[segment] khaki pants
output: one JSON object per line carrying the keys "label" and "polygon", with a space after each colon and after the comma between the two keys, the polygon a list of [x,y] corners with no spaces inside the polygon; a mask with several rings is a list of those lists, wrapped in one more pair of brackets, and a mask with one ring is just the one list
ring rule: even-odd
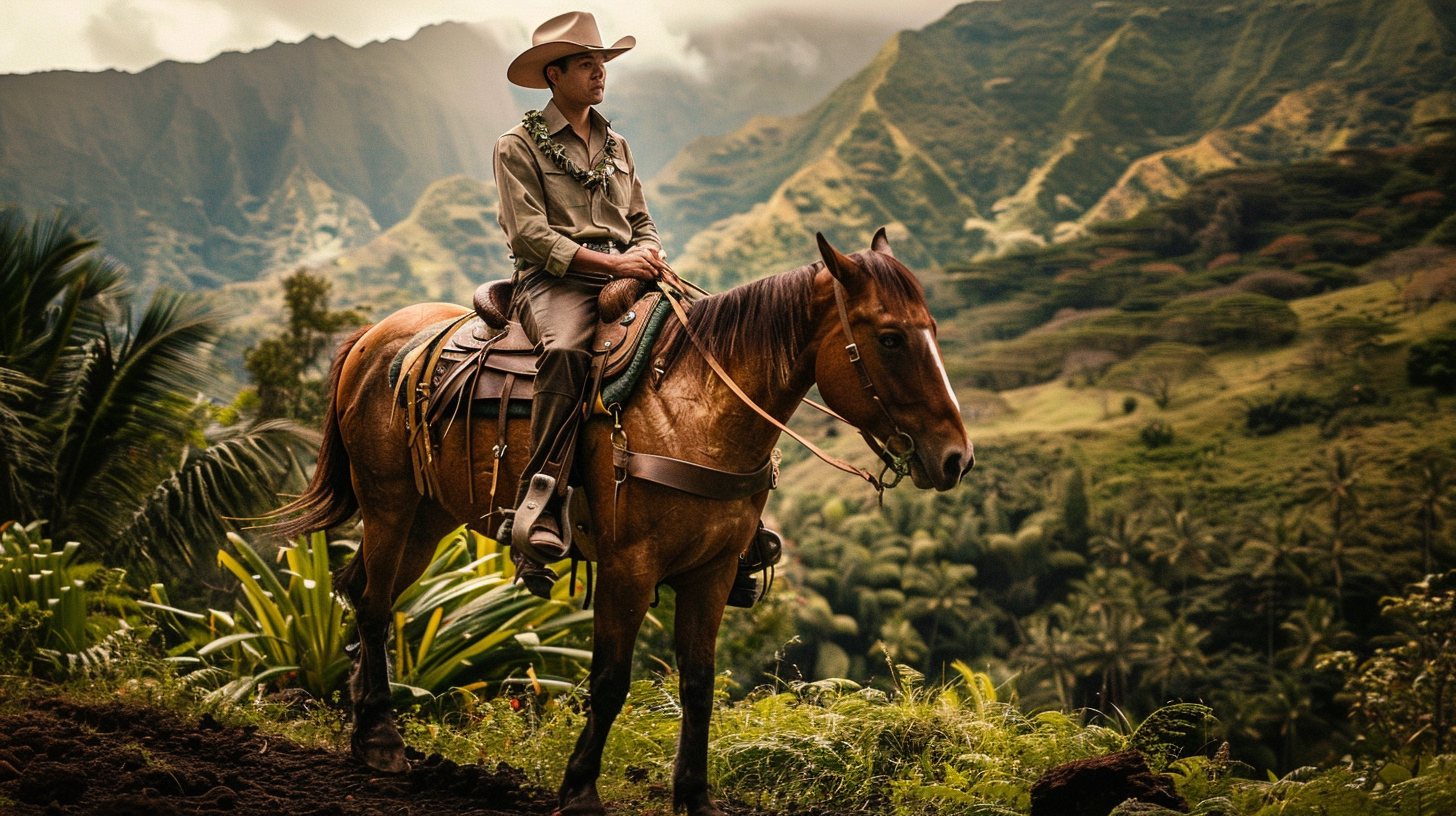
{"label": "khaki pants", "polygon": [[[548,461],[560,461],[559,443],[579,415],[578,411],[588,379],[590,364],[590,348],[598,322],[597,299],[602,288],[611,280],[610,276],[571,272],[560,278],[540,270],[517,280],[511,307],[528,336],[542,347],[535,380],[531,424],[531,452],[518,489],[515,506],[519,507],[526,495],[531,477],[545,470]],[[572,462],[563,462],[559,478],[564,479],[571,469]]]}

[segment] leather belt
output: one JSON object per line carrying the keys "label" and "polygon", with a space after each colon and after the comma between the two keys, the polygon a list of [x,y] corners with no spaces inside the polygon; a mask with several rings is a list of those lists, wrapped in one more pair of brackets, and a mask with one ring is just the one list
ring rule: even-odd
{"label": "leather belt", "polygon": [[745,498],[775,488],[778,480],[778,456],[773,456],[760,468],[754,472],[740,473],[721,470],[669,457],[633,452],[622,447],[613,447],[613,458],[619,479],[624,475],[666,486],[701,497],[720,500],[733,500]]}
{"label": "leather belt", "polygon": [[599,242],[579,242],[581,247],[606,254],[621,254],[625,251],[615,243]]}
{"label": "leather belt", "polygon": [[[622,254],[627,250],[621,245],[610,242],[578,242],[580,247],[607,254]],[[510,258],[514,269],[517,273],[524,272],[533,267],[530,263],[512,254]]]}

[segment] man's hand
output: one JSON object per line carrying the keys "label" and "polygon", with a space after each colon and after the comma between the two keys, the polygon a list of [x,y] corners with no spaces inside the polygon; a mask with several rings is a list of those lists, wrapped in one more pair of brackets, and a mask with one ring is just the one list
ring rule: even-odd
{"label": "man's hand", "polygon": [[656,248],[643,245],[638,245],[619,255],[612,256],[612,274],[616,277],[634,278],[651,281],[671,272],[662,254]]}

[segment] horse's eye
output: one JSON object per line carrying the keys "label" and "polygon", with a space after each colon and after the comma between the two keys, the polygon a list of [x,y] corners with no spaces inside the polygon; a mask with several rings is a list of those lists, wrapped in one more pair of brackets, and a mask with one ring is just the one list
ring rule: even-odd
{"label": "horse's eye", "polygon": [[897,332],[887,332],[879,335],[878,339],[880,344],[887,349],[897,349],[902,347],[905,342],[905,337],[901,334]]}

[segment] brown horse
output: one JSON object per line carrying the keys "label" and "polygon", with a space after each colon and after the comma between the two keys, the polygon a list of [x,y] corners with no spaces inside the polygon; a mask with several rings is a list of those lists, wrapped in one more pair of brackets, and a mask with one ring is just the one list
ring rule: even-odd
{"label": "brown horse", "polygon": [[[846,258],[818,237],[823,260],[692,303],[688,328],[703,346],[685,345],[658,385],[639,383],[620,420],[632,450],[676,457],[731,471],[752,472],[767,461],[781,431],[750,410],[710,369],[702,350],[716,358],[747,395],[780,421],[786,421],[816,382],[825,401],[862,431],[884,440],[902,432],[914,446],[909,472],[917,487],[951,490],[973,463],[972,449],[938,350],[935,325],[918,281],[893,255],[881,229],[868,250]],[[408,307],[343,342],[330,373],[331,396],[317,470],[304,496],[284,510],[303,513],[280,526],[286,535],[334,526],[360,510],[364,527],[360,550],[335,580],[355,606],[361,646],[351,684],[355,719],[352,747],[357,757],[378,771],[399,772],[407,767],[390,703],[386,641],[393,602],[425,569],[439,538],[462,523],[479,524],[490,515],[488,474],[467,470],[464,419],[452,424],[439,444],[440,492],[433,498],[422,497],[416,485],[403,417],[386,377],[392,358],[411,337],[428,326],[465,313],[461,306],[435,303]],[[577,454],[590,503],[598,516],[598,583],[588,721],[570,758],[559,794],[562,814],[604,814],[597,790],[603,746],[628,692],[633,644],[657,585],[665,583],[677,592],[675,631],[683,720],[673,778],[675,806],[697,816],[721,814],[708,795],[707,756],[716,637],[740,556],[754,535],[768,492],[733,501],[707,499],[632,478],[622,485],[615,509],[610,421],[599,417],[585,426]],[[511,426],[500,484],[514,485],[527,454],[526,422]],[[474,463],[488,462],[495,442],[496,420],[478,419],[470,432]],[[866,391],[846,346],[855,341],[874,391]],[[854,337],[843,337],[846,320]]]}

